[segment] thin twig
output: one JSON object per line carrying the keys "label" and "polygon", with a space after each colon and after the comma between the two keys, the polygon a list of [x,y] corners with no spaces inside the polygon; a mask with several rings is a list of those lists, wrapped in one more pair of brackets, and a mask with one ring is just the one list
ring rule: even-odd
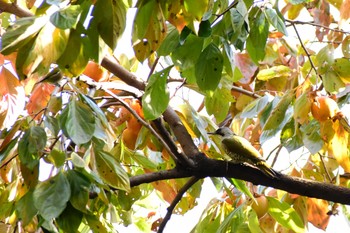
{"label": "thin twig", "polygon": [[112,92],[110,90],[104,89],[105,92],[109,94],[114,98],[120,102],[133,116],[155,136],[162,144],[169,154],[174,160],[176,163],[177,165],[179,162],[177,156],[175,155],[169,147],[168,145],[158,133],[144,120],[123,100]]}
{"label": "thin twig", "polygon": [[322,76],[318,74],[317,68],[316,67],[313,62],[311,58],[311,56],[307,49],[302,41],[302,40],[298,31],[294,23],[293,22],[292,20],[291,23],[295,31],[299,41],[301,45],[307,56],[311,66],[314,70],[316,74],[316,76],[317,74],[322,81]]}
{"label": "thin twig", "polygon": [[179,191],[169,207],[167,209],[167,213],[163,220],[162,221],[157,232],[160,233],[162,233],[167,223],[170,219],[174,209],[175,209],[176,205],[181,201],[182,197],[186,191],[194,185],[200,178],[193,176],[187,182]]}
{"label": "thin twig", "polygon": [[338,32],[345,34],[350,34],[350,32],[346,31],[340,29],[332,28],[319,24],[312,22],[297,21],[296,19],[296,21],[285,19],[285,21],[289,23],[293,26],[293,24],[309,25],[317,27],[320,27],[331,31]]}
{"label": "thin twig", "polygon": [[225,14],[231,9],[236,6],[239,2],[240,1],[235,1],[231,3],[232,4],[228,6],[224,11],[217,15],[216,16],[216,17],[211,24],[211,25],[215,25],[214,24],[219,18]]}
{"label": "thin twig", "polygon": [[329,173],[327,167],[326,169],[325,163],[323,159],[323,155],[322,157],[321,153],[318,152],[319,158],[320,156],[321,163],[326,173],[327,177],[330,182],[332,182],[332,179]]}
{"label": "thin twig", "polygon": [[261,96],[253,92],[246,90],[245,89],[234,86],[232,86],[231,89],[232,90],[240,93],[251,97],[256,99],[261,97]]}
{"label": "thin twig", "polygon": [[149,74],[147,78],[147,80],[148,82],[151,76],[154,72],[159,60],[159,57],[157,57],[154,62],[150,70]]}

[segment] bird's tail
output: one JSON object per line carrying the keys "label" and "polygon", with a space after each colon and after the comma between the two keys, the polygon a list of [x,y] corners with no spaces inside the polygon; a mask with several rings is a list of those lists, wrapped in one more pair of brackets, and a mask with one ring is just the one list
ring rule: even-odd
{"label": "bird's tail", "polygon": [[261,161],[255,165],[263,172],[267,175],[273,178],[277,177],[276,176],[276,172],[267,164],[263,161]]}

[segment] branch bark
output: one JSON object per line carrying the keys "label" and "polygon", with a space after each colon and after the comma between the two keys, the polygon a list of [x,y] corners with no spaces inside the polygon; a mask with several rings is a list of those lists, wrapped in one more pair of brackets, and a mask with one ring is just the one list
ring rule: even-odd
{"label": "branch bark", "polygon": [[180,178],[186,178],[194,176],[198,178],[213,177],[223,177],[239,179],[247,181],[257,185],[258,184],[286,191],[290,193],[321,199],[343,204],[350,205],[350,189],[345,187],[333,185],[329,183],[303,179],[301,178],[288,176],[278,172],[276,179],[266,175],[257,168],[242,164],[236,164],[225,161],[210,159],[202,155],[198,155],[197,163],[197,167],[195,170],[191,169],[178,168],[170,170],[151,173],[133,177],[130,178],[130,182],[131,186],[136,186],[145,183],[150,183],[160,179],[162,180]]}

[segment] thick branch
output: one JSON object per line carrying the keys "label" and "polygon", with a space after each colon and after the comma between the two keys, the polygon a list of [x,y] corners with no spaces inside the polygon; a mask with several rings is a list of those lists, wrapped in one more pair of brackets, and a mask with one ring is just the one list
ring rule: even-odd
{"label": "thick branch", "polygon": [[296,177],[292,177],[279,173],[275,179],[267,176],[258,169],[247,165],[235,164],[226,161],[209,159],[203,156],[198,155],[197,166],[198,164],[197,170],[186,170],[176,169],[154,173],[151,173],[130,178],[131,187],[144,183],[148,183],[162,179],[167,179],[182,178],[194,176],[198,178],[211,177],[227,177],[239,179],[251,182],[254,184],[262,185],[286,191],[290,193],[331,201],[343,204],[350,205],[350,189],[328,183],[303,179]]}
{"label": "thick branch", "polygon": [[7,12],[15,15],[19,17],[29,17],[33,16],[33,13],[29,11],[19,7],[17,4],[13,3],[7,3],[6,1],[2,0],[0,0],[0,10],[3,12]]}

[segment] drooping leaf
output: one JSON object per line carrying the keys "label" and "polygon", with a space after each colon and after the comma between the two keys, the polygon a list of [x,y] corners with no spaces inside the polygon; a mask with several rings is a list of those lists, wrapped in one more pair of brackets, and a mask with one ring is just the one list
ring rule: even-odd
{"label": "drooping leaf", "polygon": [[218,47],[214,43],[210,43],[201,53],[195,66],[195,73],[198,87],[203,91],[210,90],[215,90],[217,87],[220,81],[223,68],[223,57]]}
{"label": "drooping leaf", "polygon": [[71,191],[69,183],[65,175],[60,172],[55,176],[43,182],[38,184],[35,189],[33,195],[34,206],[38,209],[39,213],[45,220],[49,221],[59,216],[63,212],[66,207],[67,203],[69,200],[71,195]]}
{"label": "drooping leaf", "polygon": [[31,93],[29,100],[26,106],[26,108],[28,112],[34,119],[39,120],[43,114],[43,110],[47,107],[49,101],[52,93],[55,87],[53,84],[47,83],[38,83],[34,88],[34,89]]}
{"label": "drooping leaf", "polygon": [[42,75],[47,74],[52,63],[56,61],[63,53],[66,47],[68,41],[69,35],[70,30],[64,30],[57,28],[49,22],[40,30],[34,42],[32,47],[25,60],[23,66],[23,73],[29,75],[36,72]]}
{"label": "drooping leaf", "polygon": [[75,30],[72,29],[68,40],[67,45],[65,50],[61,56],[57,61],[57,63],[64,74],[70,76],[77,76],[81,74],[84,70],[86,66],[88,63],[89,54],[87,54],[86,50],[86,46],[84,42],[84,41],[88,40],[86,38],[82,38],[79,32]]}
{"label": "drooping leaf", "polygon": [[61,121],[61,125],[64,124],[64,128],[67,135],[72,139],[74,143],[79,144],[77,145],[83,144],[91,140],[92,137],[95,130],[95,119],[89,107],[81,102],[73,98],[68,105],[66,111],[66,115],[60,115],[66,118]]}
{"label": "drooping leaf", "polygon": [[284,23],[284,20],[280,18],[280,17],[277,13],[275,9],[270,8],[266,8],[264,11],[265,14],[267,19],[271,25],[275,27],[278,31],[283,33],[284,35],[288,35],[286,27]]}
{"label": "drooping leaf", "polygon": [[293,91],[288,91],[290,92],[286,93],[278,103],[269,116],[264,126],[263,125],[263,130],[261,136],[260,135],[260,140],[262,143],[272,138],[278,134],[283,128],[288,121],[289,121],[293,114],[292,108],[290,106],[292,99],[293,101],[294,95]]}
{"label": "drooping leaf", "polygon": [[118,38],[121,36],[124,31],[126,24],[126,14],[127,8],[123,1],[104,0],[106,1],[97,1],[94,8],[93,14],[94,20],[95,25],[96,23],[96,28],[99,34],[108,46],[113,50],[116,48]]}
{"label": "drooping leaf", "polygon": [[180,47],[180,41],[179,32],[175,29],[172,30],[172,31],[168,33],[164,40],[161,44],[157,51],[157,54],[160,56],[164,56],[168,55],[174,51],[179,45]]}
{"label": "drooping leaf", "polygon": [[7,55],[15,51],[23,46],[36,36],[40,29],[44,26],[47,21],[47,17],[26,17],[16,21],[16,24],[10,29],[2,36],[2,48],[1,53],[5,55]]}
{"label": "drooping leaf", "polygon": [[142,102],[143,111],[145,118],[149,120],[153,120],[159,117],[166,109],[168,105],[169,101],[169,94],[167,88],[167,78],[172,67],[171,66],[161,71],[156,73],[151,76],[148,83],[146,87],[145,94],[143,95]]}
{"label": "drooping leaf", "polygon": [[309,150],[311,154],[314,154],[321,150],[324,144],[324,143],[319,132],[320,128],[318,121],[314,120],[313,120],[308,124],[306,124],[302,125],[300,129],[302,133],[302,137],[304,146]]}
{"label": "drooping leaf", "polygon": [[37,126],[33,126],[26,130],[23,136],[20,140],[18,146],[18,151],[19,157],[22,163],[30,169],[32,169],[39,163],[40,155],[41,155],[43,150],[46,145],[47,137],[45,130],[41,127]]}
{"label": "drooping leaf", "polygon": [[38,211],[35,207],[33,201],[33,191],[28,191],[18,202],[16,205],[16,212],[21,220],[23,225],[26,226],[31,222]]}
{"label": "drooping leaf", "polygon": [[77,171],[73,170],[69,170],[67,173],[67,177],[70,185],[71,193],[70,202],[75,209],[82,211],[86,211],[86,205],[89,199],[89,194],[91,183],[88,178],[81,173]]}
{"label": "drooping leaf", "polygon": [[74,208],[69,202],[68,202],[67,206],[63,212],[61,214],[56,220],[59,227],[65,232],[70,233],[76,233],[81,223],[83,217],[83,213]]}
{"label": "drooping leaf", "polygon": [[105,225],[101,223],[101,222],[96,216],[92,215],[84,215],[85,219],[86,219],[89,226],[93,232],[106,233],[108,233],[108,231]]}
{"label": "drooping leaf", "polygon": [[76,25],[78,21],[82,10],[81,9],[80,5],[70,5],[70,6],[55,12],[50,16],[50,22],[58,28],[63,29],[68,29],[75,28]]}
{"label": "drooping leaf", "polygon": [[268,201],[268,213],[279,223],[283,226],[294,231],[295,232],[300,233],[304,233],[305,231],[305,227],[300,217],[294,209],[288,203],[284,202],[282,202],[272,197],[266,197]]}
{"label": "drooping leaf", "polygon": [[139,7],[135,17],[133,35],[132,34],[133,47],[135,55],[138,60],[142,62],[157,50],[164,39],[166,35],[166,25],[164,16],[162,11],[161,6],[157,1],[152,0],[150,1],[144,1],[145,4]]}
{"label": "drooping leaf", "polygon": [[95,148],[94,151],[96,165],[96,169],[101,178],[109,185],[115,188],[127,191],[131,191],[130,190],[129,178],[126,172],[121,166],[119,162],[110,154],[104,151],[100,148]]}
{"label": "drooping leaf", "polygon": [[0,105],[0,130],[11,127],[16,121],[19,115],[21,114],[25,104],[25,94],[24,89],[17,78],[6,68],[3,65],[0,69],[0,98],[1,96]]}
{"label": "drooping leaf", "polygon": [[[261,62],[265,56],[265,50],[269,29],[269,25],[267,20],[262,12],[258,12],[255,18],[250,21],[250,31],[246,44],[246,48],[250,57],[257,65],[260,60]],[[256,14],[253,10],[251,14]]]}
{"label": "drooping leaf", "polygon": [[308,97],[307,92],[305,92],[296,99],[294,106],[294,111],[293,115],[295,120],[296,121],[301,124],[308,122],[309,118],[308,116],[310,111],[311,105],[311,103]]}
{"label": "drooping leaf", "polygon": [[217,122],[222,122],[225,118],[226,117],[229,110],[230,104],[230,103],[233,99],[231,94],[231,90],[229,90],[225,88],[219,88],[219,87],[210,95],[208,94],[205,99],[205,103],[206,109],[209,115],[214,115],[215,118]]}

